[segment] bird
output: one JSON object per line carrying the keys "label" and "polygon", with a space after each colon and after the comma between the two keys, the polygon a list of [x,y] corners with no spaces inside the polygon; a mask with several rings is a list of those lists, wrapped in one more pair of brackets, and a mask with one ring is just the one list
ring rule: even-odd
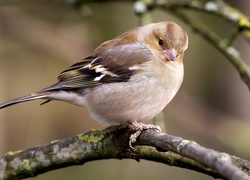
{"label": "bird", "polygon": [[164,22],[151,23],[144,26],[136,27],[125,32],[113,39],[105,41],[95,48],[91,54],[60,73],[56,83],[43,89],[31,94],[10,100],[4,103],[0,104],[0,109],[19,103],[40,99],[46,100],[42,104],[55,100],[64,101],[76,105],[86,107],[94,120],[103,125],[113,127],[129,127],[136,131],[129,139],[129,146],[133,149],[132,145],[143,130],[148,129],[160,130],[159,126],[142,124],[142,122],[152,119],[163,110],[176,94],[182,83],[184,75],[184,69],[183,62],[184,52],[188,47],[188,36],[185,30],[179,25],[171,21],[162,21]]}

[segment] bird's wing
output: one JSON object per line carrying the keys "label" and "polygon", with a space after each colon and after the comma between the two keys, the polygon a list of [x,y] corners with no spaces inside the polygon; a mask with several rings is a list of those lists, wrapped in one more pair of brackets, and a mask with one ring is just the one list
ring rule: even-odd
{"label": "bird's wing", "polygon": [[58,82],[55,84],[42,90],[42,92],[46,91],[57,90],[66,90],[81,89],[98,86],[98,85],[106,83],[125,82],[129,80],[132,74],[136,73],[137,69],[131,67],[135,67],[150,59],[152,55],[148,48],[144,44],[140,43],[131,43],[133,44],[119,45],[114,47],[110,47],[106,45],[108,48],[98,48],[94,51],[92,55],[86,58],[81,61],[74,64],[64,71],[59,74],[58,78]]}

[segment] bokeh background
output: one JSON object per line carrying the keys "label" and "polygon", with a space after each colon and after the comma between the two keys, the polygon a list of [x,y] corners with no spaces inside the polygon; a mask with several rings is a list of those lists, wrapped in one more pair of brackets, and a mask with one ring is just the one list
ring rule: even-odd
{"label": "bokeh background", "polygon": [[[66,1],[60,0],[12,0],[6,1],[0,0],[0,102],[37,91],[56,82],[58,74],[73,63],[89,55],[92,50],[103,41],[113,38],[125,31],[139,25],[139,20],[133,11],[133,4],[124,2],[102,3],[89,3],[84,6],[81,14]],[[185,77],[183,85],[174,99],[164,110],[165,122],[168,133],[196,141],[201,145],[221,151],[227,152],[246,159],[250,160],[250,96],[248,88],[241,80],[238,73],[222,54],[196,34],[186,25],[169,13],[158,11],[152,11],[152,18],[153,22],[172,20],[183,26],[189,34],[189,47],[185,55]],[[27,103],[21,104],[0,110],[0,157],[8,152],[28,148],[55,140],[72,136],[85,132],[91,129],[100,129],[105,128],[91,119],[86,109],[61,102],[52,102],[42,106],[38,104],[44,101],[34,101]],[[211,177],[195,172],[144,160],[137,162],[133,160],[102,160],[50,172],[31,179],[37,180],[48,179],[118,179],[122,180],[145,179],[212,179]],[[233,28],[221,19],[200,13],[188,11],[189,15],[202,22],[210,29],[218,33],[225,38],[233,32]],[[240,37],[235,44],[243,59],[250,65],[250,57],[249,44]],[[228,3],[243,11],[246,15],[250,16],[250,1],[228,1]]]}

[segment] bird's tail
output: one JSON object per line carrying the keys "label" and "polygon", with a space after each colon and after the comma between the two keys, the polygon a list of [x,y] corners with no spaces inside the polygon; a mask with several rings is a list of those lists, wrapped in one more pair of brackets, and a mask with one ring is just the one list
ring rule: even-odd
{"label": "bird's tail", "polygon": [[[16,104],[28,101],[39,99],[46,99],[47,95],[42,93],[34,93],[26,96],[24,96],[10,100],[1,104],[0,105],[0,109]],[[48,102],[47,100],[46,102]],[[42,104],[44,104],[43,102]]]}

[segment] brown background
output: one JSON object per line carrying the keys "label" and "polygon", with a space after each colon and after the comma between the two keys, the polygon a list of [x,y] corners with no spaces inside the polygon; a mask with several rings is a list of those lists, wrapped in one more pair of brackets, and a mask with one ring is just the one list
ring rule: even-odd
{"label": "brown background", "polygon": [[[12,98],[28,94],[41,89],[56,82],[56,78],[59,73],[73,63],[87,56],[99,43],[115,37],[125,31],[138,25],[138,19],[133,13],[132,3],[105,3],[99,4],[95,3],[86,5],[86,12],[91,13],[91,16],[84,18],[79,15],[76,10],[64,1],[55,0],[47,1],[23,1],[0,1],[0,103]],[[185,77],[184,82],[178,94],[164,111],[168,133],[195,141],[204,146],[234,154],[243,158],[250,159],[250,97],[248,88],[241,80],[237,72],[223,55],[193,32],[183,23],[169,14],[158,11],[153,11],[152,16],[153,22],[172,20],[183,26],[188,31],[190,43],[185,55]],[[60,102],[52,102],[43,106],[38,105],[43,101],[33,101],[0,110],[0,156],[7,152],[31,147],[58,139],[68,137],[94,129],[104,128],[91,119],[86,109]],[[133,179],[205,179],[213,179],[208,176],[186,170],[168,166],[158,163],[143,161],[139,163],[132,160],[104,160],[87,163],[81,166],[67,168],[47,173],[32,179],[40,180],[45,179],[116,179],[124,180]],[[229,24],[220,19],[199,13],[190,13],[189,15],[205,23],[208,28],[214,30],[225,38],[233,31]],[[236,42],[236,47],[240,50],[242,58],[250,65],[249,46],[242,38]],[[250,5],[248,1],[239,1],[236,6],[249,16],[249,9]]]}

